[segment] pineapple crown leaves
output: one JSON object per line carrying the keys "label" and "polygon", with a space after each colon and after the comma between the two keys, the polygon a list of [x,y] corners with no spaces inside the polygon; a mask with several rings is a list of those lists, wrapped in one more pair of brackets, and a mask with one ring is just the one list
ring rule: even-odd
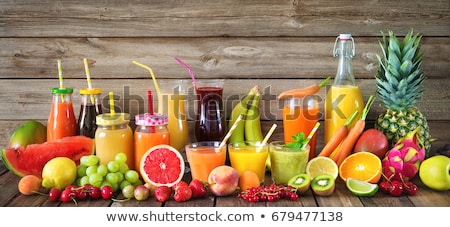
{"label": "pineapple crown leaves", "polygon": [[378,88],[376,92],[388,109],[399,110],[409,109],[414,106],[416,102],[420,99],[424,91],[423,83],[425,79],[421,67],[423,58],[423,54],[420,50],[420,43],[422,36],[417,33],[415,35],[412,28],[401,42],[392,31],[388,31],[388,36],[382,32],[383,37],[379,42],[382,52],[382,56],[376,54],[380,66],[377,73],[376,82]]}

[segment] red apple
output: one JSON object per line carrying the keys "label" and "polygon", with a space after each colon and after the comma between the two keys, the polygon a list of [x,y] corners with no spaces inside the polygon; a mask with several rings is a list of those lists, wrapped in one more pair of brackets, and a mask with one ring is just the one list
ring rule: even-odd
{"label": "red apple", "polygon": [[357,152],[364,151],[370,152],[376,155],[381,159],[383,159],[387,151],[388,151],[389,145],[387,138],[382,132],[374,128],[370,128],[370,129],[365,130],[358,139],[355,145],[353,152]]}

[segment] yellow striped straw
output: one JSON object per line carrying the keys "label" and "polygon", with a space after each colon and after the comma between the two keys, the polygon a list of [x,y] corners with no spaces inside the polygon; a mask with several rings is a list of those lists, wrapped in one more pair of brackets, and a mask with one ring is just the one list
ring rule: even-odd
{"label": "yellow striped straw", "polygon": [[109,94],[109,99],[110,109],[110,113],[113,117],[115,115],[114,104],[114,96],[112,91],[110,91]]}
{"label": "yellow striped straw", "polygon": [[[92,88],[90,76],[88,64],[87,58],[84,58],[83,60],[84,62],[85,72],[87,80],[88,85],[88,89],[91,90]],[[94,96],[92,95],[90,96],[91,100],[91,102],[93,105],[95,101],[94,100]]]}
{"label": "yellow striped straw", "polygon": [[[62,73],[62,69],[61,60],[59,59],[57,59],[57,67],[59,79],[59,83],[60,87],[59,85],[60,88],[64,88]],[[64,96],[62,93],[61,98],[64,103]]]}
{"label": "yellow striped straw", "polygon": [[160,89],[155,76],[152,69],[150,67],[136,61],[133,61],[133,63],[148,70],[152,77],[154,83],[154,87],[155,86],[158,97],[160,97],[161,93],[160,95]]}
{"label": "yellow striped straw", "polygon": [[261,148],[266,145],[270,137],[271,137],[275,130],[277,126],[277,124],[273,124],[272,126],[266,135],[261,143],[259,149],[258,147],[257,152],[259,152],[263,149]]}
{"label": "yellow striped straw", "polygon": [[242,120],[243,116],[244,115],[240,115],[236,120],[224,138],[219,146],[220,147],[224,146],[228,140],[231,136],[233,132],[241,120]]}
{"label": "yellow striped straw", "polygon": [[302,150],[306,148],[306,146],[311,139],[314,135],[318,129],[320,125],[320,124],[321,123],[317,122],[311,131],[307,138],[307,142],[303,145],[301,149],[302,149]]}

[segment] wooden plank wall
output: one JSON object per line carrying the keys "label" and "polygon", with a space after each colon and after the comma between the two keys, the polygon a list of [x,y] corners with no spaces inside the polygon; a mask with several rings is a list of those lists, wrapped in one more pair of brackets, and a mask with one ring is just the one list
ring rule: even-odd
{"label": "wooden plank wall", "polygon": [[[378,66],[376,54],[381,52],[378,43],[382,31],[392,30],[401,37],[411,28],[423,35],[422,48],[424,52],[423,70],[428,79],[425,83],[426,91],[418,106],[429,121],[432,136],[438,139],[433,145],[434,150],[450,142],[450,91],[450,10],[449,1],[433,0],[400,0],[396,1],[376,0],[367,1],[353,0],[328,1],[324,0],[250,0],[246,1],[232,0],[217,1],[199,0],[152,0],[148,1],[74,0],[35,1],[27,0],[1,0],[0,8],[0,147],[5,147],[13,130],[27,119],[36,119],[46,124],[51,101],[50,88],[58,86],[56,59],[62,59],[64,84],[75,89],[74,100],[75,104],[79,101],[78,90],[87,86],[82,59],[88,58],[93,86],[102,88],[105,111],[109,111],[107,103],[107,93],[112,90],[117,96],[116,110],[129,112],[133,116],[146,110],[146,90],[155,88],[148,71],[131,63],[135,60],[152,67],[158,80],[189,79],[189,72],[174,60],[175,55],[191,66],[198,79],[221,78],[226,79],[224,94],[227,115],[233,106],[253,85],[259,85],[264,91],[262,106],[264,131],[275,121],[281,125],[280,106],[275,97],[283,91],[311,85],[336,72],[337,60],[332,57],[333,44],[340,33],[350,33],[355,37],[356,55],[353,64],[355,76],[365,99],[376,92],[374,77]],[[190,96],[188,114],[191,130],[195,116],[193,101],[194,96]],[[369,120],[373,121],[383,108],[377,100],[369,115]],[[318,93],[323,97],[325,90]],[[274,138],[281,138],[280,132]],[[76,114],[79,107],[75,105]],[[277,131],[282,132],[281,126]]]}

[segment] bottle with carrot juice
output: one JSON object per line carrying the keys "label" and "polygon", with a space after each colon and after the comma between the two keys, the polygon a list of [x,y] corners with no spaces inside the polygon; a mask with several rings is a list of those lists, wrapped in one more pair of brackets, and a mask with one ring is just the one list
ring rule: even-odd
{"label": "bottle with carrot juice", "polygon": [[[364,107],[363,100],[359,87],[356,85],[352,67],[352,59],[355,55],[354,40],[350,34],[341,34],[336,39],[335,48],[338,43],[338,47],[334,49],[334,57],[339,56],[339,60],[337,72],[334,82],[327,92],[324,109],[325,111],[325,144],[329,141],[338,128],[344,125],[348,118],[357,110],[360,115]],[[351,124],[349,128],[354,127]]]}
{"label": "bottle with carrot juice", "polygon": [[50,112],[47,125],[47,141],[51,141],[63,138],[69,136],[74,136],[78,134],[78,125],[74,113],[72,98],[73,88],[52,88],[51,91],[53,98]]}

